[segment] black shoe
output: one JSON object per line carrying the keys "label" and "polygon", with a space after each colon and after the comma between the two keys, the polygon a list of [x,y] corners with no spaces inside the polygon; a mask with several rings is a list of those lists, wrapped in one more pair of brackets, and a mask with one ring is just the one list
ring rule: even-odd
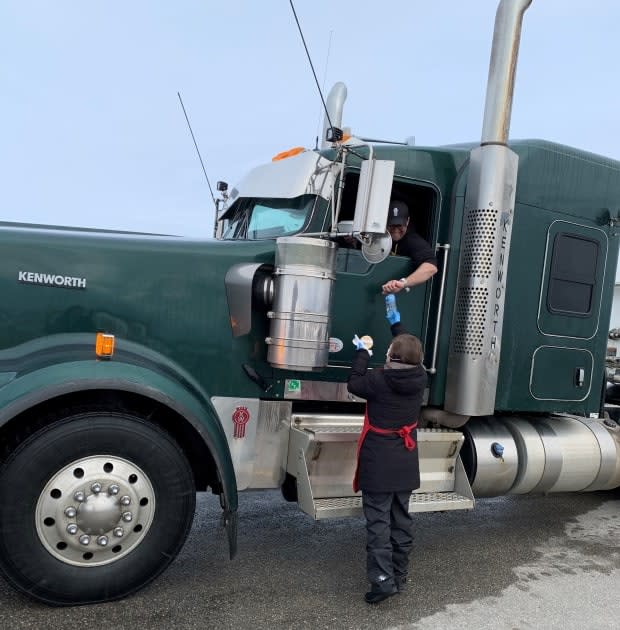
{"label": "black shoe", "polygon": [[387,591],[377,590],[372,587],[371,590],[366,593],[364,597],[365,601],[370,604],[377,604],[394,595],[399,592],[396,587],[391,591]]}
{"label": "black shoe", "polygon": [[399,577],[395,577],[395,582],[397,590],[399,593],[404,591],[406,590],[407,576],[403,576]]}

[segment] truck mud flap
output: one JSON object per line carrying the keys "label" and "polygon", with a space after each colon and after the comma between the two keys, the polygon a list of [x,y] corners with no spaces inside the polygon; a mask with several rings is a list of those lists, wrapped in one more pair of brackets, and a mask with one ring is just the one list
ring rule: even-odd
{"label": "truck mud flap", "polygon": [[237,511],[231,511],[225,509],[222,514],[221,521],[222,526],[225,528],[228,541],[229,553],[229,558],[232,560],[236,556],[238,549],[237,543],[238,517]]}

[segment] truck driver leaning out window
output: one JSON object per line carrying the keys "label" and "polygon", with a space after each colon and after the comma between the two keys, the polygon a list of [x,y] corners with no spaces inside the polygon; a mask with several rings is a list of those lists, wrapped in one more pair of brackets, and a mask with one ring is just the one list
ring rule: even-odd
{"label": "truck driver leaning out window", "polygon": [[406,288],[422,284],[431,278],[437,271],[437,261],[433,249],[415,230],[410,224],[409,209],[403,201],[391,200],[388,215],[387,229],[393,240],[391,255],[410,256],[415,270],[405,278],[397,280],[390,280],[381,287],[384,294],[397,293]]}

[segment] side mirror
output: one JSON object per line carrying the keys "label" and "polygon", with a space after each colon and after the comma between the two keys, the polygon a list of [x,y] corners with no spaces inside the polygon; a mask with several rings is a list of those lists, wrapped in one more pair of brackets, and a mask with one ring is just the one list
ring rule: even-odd
{"label": "side mirror", "polygon": [[386,233],[387,218],[395,168],[395,162],[390,160],[379,160],[371,159],[363,162],[361,168],[355,208],[353,231],[362,233],[381,234]]}

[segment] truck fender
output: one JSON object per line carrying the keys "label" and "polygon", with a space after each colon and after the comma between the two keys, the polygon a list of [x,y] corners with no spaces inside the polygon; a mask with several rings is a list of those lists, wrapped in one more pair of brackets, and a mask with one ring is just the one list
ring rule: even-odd
{"label": "truck fender", "polygon": [[236,479],[227,440],[216,413],[208,397],[180,374],[172,374],[170,368],[164,373],[153,366],[137,365],[118,360],[108,361],[84,360],[46,365],[23,374],[3,372],[0,376],[0,427],[22,412],[36,405],[64,394],[96,389],[132,392],[157,401],[177,412],[196,430],[213,456],[222,485],[223,523],[227,530],[231,558],[236,552],[236,526],[238,499]]}

